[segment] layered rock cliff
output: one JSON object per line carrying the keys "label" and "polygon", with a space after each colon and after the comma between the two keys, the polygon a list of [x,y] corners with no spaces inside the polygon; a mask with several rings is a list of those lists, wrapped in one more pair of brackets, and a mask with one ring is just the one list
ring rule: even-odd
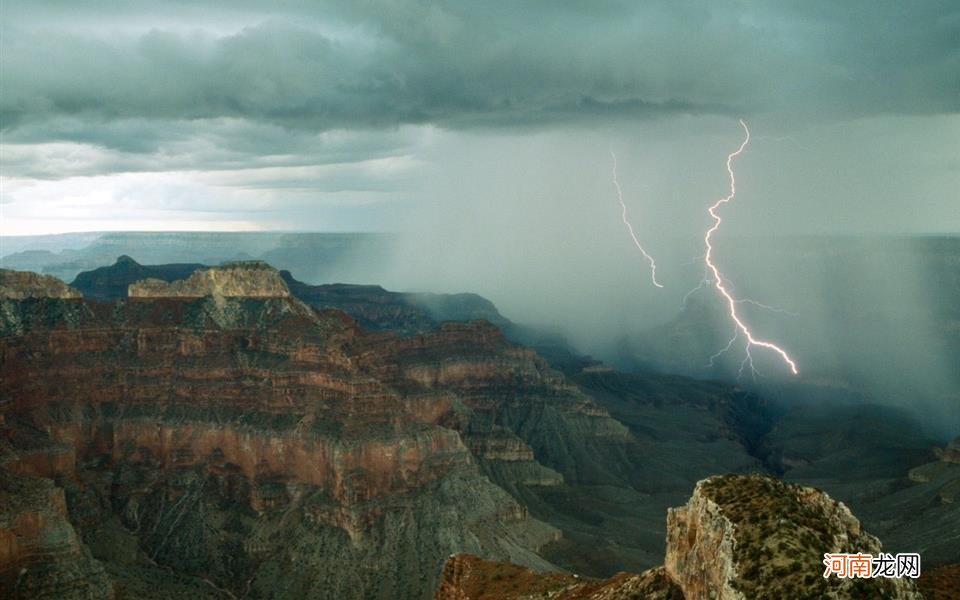
{"label": "layered rock cliff", "polygon": [[80,292],[68,286],[60,280],[52,276],[26,271],[19,271],[7,269],[0,269],[0,299],[53,298],[81,298]]}
{"label": "layered rock cliff", "polygon": [[[471,294],[399,294],[377,286],[305,284],[284,271],[279,272],[294,297],[315,308],[344,310],[364,329],[411,338],[399,344],[389,335],[368,337],[373,363],[417,362],[415,378],[435,369],[445,372],[438,387],[455,389],[458,400],[443,423],[459,433],[484,474],[542,519],[564,529],[565,539],[545,549],[552,562],[601,577],[622,570],[641,570],[659,561],[663,553],[663,510],[685,498],[688,490],[698,479],[713,472],[756,468],[756,463],[737,442],[739,426],[733,431],[724,412],[740,397],[725,386],[647,377],[629,377],[607,371],[574,382],[589,393],[590,399],[549,367],[556,364],[575,373],[584,359],[556,353],[562,342],[547,339],[550,366],[537,355],[507,342],[533,335],[503,318],[489,301]],[[121,256],[114,265],[79,275],[74,283],[90,297],[127,299],[127,285],[147,276],[170,280],[179,272],[182,278],[197,270],[196,264],[143,266]],[[510,352],[516,354],[502,374],[510,374],[517,364],[531,374],[527,378],[503,377],[496,371]],[[475,323],[450,324],[441,329],[440,319],[461,320],[481,316],[499,327]],[[595,404],[594,397],[619,410],[614,420]],[[456,370],[474,369],[472,378],[447,379]],[[605,428],[620,431],[616,436],[596,435]],[[750,414],[749,404],[737,413]],[[223,320],[216,309],[209,313]]]}
{"label": "layered rock cliff", "polygon": [[20,475],[0,467],[0,590],[4,598],[65,600],[103,598],[113,598],[112,585],[102,565],[93,558],[68,519],[64,490],[55,486],[51,480],[27,475]]}
{"label": "layered rock cliff", "polygon": [[[536,569],[573,568],[587,556],[593,573],[607,576],[628,560],[640,570],[659,560],[663,536],[662,508],[650,528],[630,507],[648,501],[655,508],[709,464],[714,472],[749,468],[757,463],[741,447],[752,439],[749,427],[728,425],[726,416],[744,400],[707,384],[639,382],[601,373],[576,386],[531,350],[513,344],[490,322],[449,323],[419,332],[366,331],[344,312],[313,308],[290,294],[282,275],[263,264],[236,264],[206,271],[108,303],[72,297],[19,297],[0,299],[0,466],[4,476],[34,478],[61,491],[76,545],[67,552],[93,598],[110,594],[96,583],[103,571],[119,597],[422,598],[433,594],[444,559],[452,553],[467,552]],[[652,575],[613,578],[610,589],[626,589],[665,577],[663,568]],[[3,597],[30,591],[20,576],[1,580]],[[653,560],[623,542],[657,549]],[[54,558],[39,552],[34,574]],[[12,558],[0,570],[20,573]],[[565,537],[546,521],[578,536]]]}
{"label": "layered rock cliff", "polygon": [[[44,438],[43,451],[28,458],[24,443],[10,444],[21,465],[34,465],[32,474],[57,480],[79,535],[119,588],[141,590],[144,571],[171,595],[191,577],[208,588],[268,597],[421,598],[431,593],[444,556],[461,550],[541,568],[551,567],[535,551],[560,535],[556,529],[530,517],[526,508],[487,478],[544,487],[591,472],[591,459],[630,443],[625,429],[529,350],[513,346],[489,323],[448,324],[433,332],[405,337],[366,333],[341,311],[318,311],[289,296],[274,270],[258,265],[236,265],[164,288],[165,297],[136,295],[110,304],[73,299],[5,300],[0,316],[3,416],[12,437],[29,430]],[[268,293],[270,297],[235,297],[233,293]],[[181,580],[162,575],[169,568]]]}

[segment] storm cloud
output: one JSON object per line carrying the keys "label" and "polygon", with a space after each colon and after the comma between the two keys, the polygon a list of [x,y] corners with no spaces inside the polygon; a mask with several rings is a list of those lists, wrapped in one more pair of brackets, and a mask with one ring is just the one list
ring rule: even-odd
{"label": "storm cloud", "polygon": [[[150,198],[193,195],[192,207],[233,206],[230,222],[265,228],[390,228],[413,209],[433,205],[400,206],[430,195],[429,173],[462,166],[448,154],[490,136],[506,144],[521,134],[554,136],[559,145],[546,151],[581,156],[577,140],[598,134],[624,149],[626,132],[652,144],[672,136],[659,125],[674,122],[692,146],[702,146],[699,135],[727,136],[720,124],[746,116],[772,139],[795,139],[866,119],[880,135],[901,135],[905,120],[933,119],[916,131],[933,130],[924,182],[956,179],[955,145],[950,142],[960,104],[960,8],[952,1],[755,3],[738,1],[422,2],[411,0],[303,2],[145,2],[133,1],[6,3],[2,12],[0,120],[5,234],[64,231],[76,228],[179,227],[177,218],[195,225],[198,219],[171,210],[164,219],[110,221],[112,207],[132,210],[139,173]],[[312,200],[324,213],[303,213]],[[384,211],[352,210],[377,204]],[[690,134],[692,118],[703,129]]]}
{"label": "storm cloud", "polygon": [[[148,152],[165,139],[162,132],[133,135],[141,120],[178,122],[236,118],[313,131],[432,123],[447,127],[530,125],[615,116],[649,116],[676,112],[746,114],[775,111],[836,116],[952,112],[960,108],[960,11],[951,2],[804,2],[791,9],[737,2],[429,3],[402,1],[370,3],[279,4],[263,11],[247,4],[195,14],[190,5],[84,3],[28,3],[6,9],[3,46],[3,125],[10,141],[55,139],[92,142],[133,152]],[[130,135],[114,136],[117,122],[130,124]],[[77,118],[97,127],[70,125]]]}

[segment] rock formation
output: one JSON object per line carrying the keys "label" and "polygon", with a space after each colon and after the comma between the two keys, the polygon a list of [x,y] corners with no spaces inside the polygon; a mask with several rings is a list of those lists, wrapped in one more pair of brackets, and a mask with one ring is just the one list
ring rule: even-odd
{"label": "rock formation", "polygon": [[64,490],[55,486],[51,480],[27,475],[20,475],[0,467],[0,589],[4,598],[65,600],[103,598],[113,598],[112,585],[101,564],[93,559],[87,547],[81,543],[75,530],[68,519]]}
{"label": "rock formation", "polygon": [[54,298],[81,298],[81,293],[67,285],[55,277],[27,271],[18,271],[7,269],[0,269],[0,299]]}
{"label": "rock formation", "polygon": [[[532,486],[549,486],[591,471],[591,460],[630,441],[626,430],[531,351],[512,345],[489,323],[446,324],[435,331],[401,338],[389,333],[367,333],[342,311],[318,311],[285,294],[278,273],[263,265],[235,265],[196,273],[163,289],[166,296],[138,295],[109,304],[74,298],[5,300],[0,313],[0,402],[11,459],[3,466],[9,473],[48,478],[61,490],[80,541],[104,567],[118,589],[142,590],[145,579],[169,595],[199,589],[270,597],[413,598],[431,595],[444,557],[464,551],[541,568],[552,567],[535,552],[560,536],[555,528],[530,517],[526,508],[488,479],[488,472]],[[15,578],[0,593],[21,593]]]}
{"label": "rock formation", "polygon": [[276,269],[260,261],[240,261],[225,264],[218,267],[211,267],[194,271],[187,279],[168,282],[158,279],[147,279],[130,284],[128,291],[128,297],[150,298],[171,297],[193,298],[207,296],[222,297],[246,297],[261,298],[286,297],[290,296],[289,290]]}
{"label": "rock formation", "polygon": [[[391,331],[404,335],[426,332],[437,328],[440,322],[450,320],[455,321],[486,320],[502,328],[512,326],[488,300],[474,294],[439,294],[390,292],[379,286],[331,283],[319,285],[311,285],[298,280],[286,269],[278,272],[291,294],[311,306],[322,309],[331,308],[346,311],[364,328],[381,331]],[[229,263],[223,267],[210,267],[195,263],[152,265],[142,265],[124,254],[112,265],[78,273],[71,285],[86,297],[104,300],[114,300],[128,297],[128,289],[135,283],[134,292],[147,298],[181,294],[188,286],[185,282],[165,287],[160,282],[172,283],[178,280],[187,280],[194,272],[245,266],[244,263]],[[200,296],[214,293],[212,287],[200,281],[198,288],[189,292]],[[246,266],[264,266],[257,261],[245,261]]]}
{"label": "rock formation", "polygon": [[[724,416],[750,406],[750,398],[713,384],[633,379],[610,373],[586,373],[580,385],[551,368],[536,352],[511,342],[490,322],[450,322],[406,331],[366,330],[344,311],[313,307],[295,297],[284,275],[261,263],[237,263],[192,272],[185,280],[130,284],[130,295],[107,302],[69,295],[17,296],[0,298],[0,479],[13,496],[4,505],[0,597],[40,596],[47,574],[89,598],[117,597],[426,598],[435,592],[443,561],[453,553],[469,553],[546,572],[591,554],[592,573],[605,576],[617,570],[639,571],[660,560],[663,521],[644,530],[627,507],[635,502],[681,502],[662,490],[688,490],[704,466],[688,464],[691,451],[709,453],[712,471],[748,469],[758,464],[740,445],[755,435]],[[572,578],[560,582],[576,597],[616,598],[618,593],[672,593],[663,568],[636,576],[622,575],[586,588]],[[361,313],[388,324],[393,300],[378,308],[379,288],[366,290]],[[735,548],[728,561],[729,588],[739,590],[748,565]],[[657,555],[613,548],[639,531]],[[679,569],[676,584],[697,585],[696,574]],[[50,536],[16,525],[39,520]],[[664,436],[682,448],[664,451]],[[54,508],[36,517],[43,502]],[[579,536],[561,538],[560,527]],[[683,412],[663,411],[663,402]],[[582,522],[595,529],[574,530]]]}
{"label": "rock formation", "polygon": [[84,297],[106,301],[126,298],[129,285],[142,280],[155,279],[167,282],[188,278],[194,271],[205,268],[205,265],[195,263],[155,265],[146,266],[138,263],[128,255],[120,255],[114,264],[79,273],[71,283],[72,287],[82,292]]}
{"label": "rock formation", "polygon": [[[435,330],[442,321],[458,321],[485,320],[497,326],[511,341],[532,347],[553,365],[567,372],[576,372],[586,365],[598,364],[591,359],[574,352],[562,336],[515,324],[501,315],[491,301],[475,294],[398,293],[386,290],[379,286],[332,283],[313,285],[295,279],[289,270],[280,270],[280,275],[293,296],[316,308],[342,310],[354,318],[362,328],[379,331],[390,331],[403,336]],[[71,285],[82,292],[85,297],[102,300],[114,300],[128,297],[129,285],[148,279],[162,280],[169,283],[179,279],[187,279],[193,272],[209,268],[201,264],[185,263],[142,265],[123,254],[114,264],[78,273]],[[167,288],[154,281],[141,291],[148,294],[166,294]]]}
{"label": "rock formation", "polygon": [[[668,510],[665,564],[636,575],[621,573],[608,580],[592,580],[559,573],[539,573],[513,565],[486,561],[470,556],[453,556],[446,563],[435,600],[542,599],[684,598],[691,600],[785,599],[790,598],[891,598],[918,600],[922,598],[913,579],[856,579],[824,578],[822,559],[824,552],[862,552],[876,554],[882,549],[879,540],[862,530],[859,522],[845,506],[817,489],[787,484],[770,477],[757,475],[720,475],[700,481],[686,505]],[[943,589],[950,574],[945,571],[929,583],[932,589]]]}
{"label": "rock formation", "polygon": [[801,597],[834,598],[874,597],[916,599],[921,597],[911,579],[859,579],[823,578],[823,554],[841,552],[878,554],[882,548],[879,540],[861,529],[859,522],[845,506],[817,489],[788,484],[769,477],[754,475],[714,476],[698,483],[689,502],[668,512],[665,565],[669,577],[678,584],[687,598],[716,598],[722,600]]}

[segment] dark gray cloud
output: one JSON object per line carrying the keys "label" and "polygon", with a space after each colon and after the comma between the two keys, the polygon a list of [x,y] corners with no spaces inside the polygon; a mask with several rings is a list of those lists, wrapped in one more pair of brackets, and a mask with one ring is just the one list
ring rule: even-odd
{"label": "dark gray cloud", "polygon": [[[905,192],[940,216],[914,211],[917,229],[939,229],[954,216],[956,171],[931,165],[954,165],[960,93],[960,6],[954,1],[830,0],[772,3],[733,0],[421,2],[414,0],[148,2],[137,0],[7,2],[0,13],[0,118],[3,136],[4,229],[36,232],[80,228],[158,227],[167,217],[139,216],[134,208],[173,203],[190,228],[208,224],[205,207],[234,212],[216,227],[393,227],[406,202],[430,197],[431,180],[453,169],[456,183],[502,195],[525,174],[498,175],[527,135],[559,134],[527,161],[528,168],[564,157],[604,162],[609,144],[635,149],[653,169],[647,179],[678,170],[674,179],[662,178],[663,205],[686,206],[671,187],[695,168],[713,169],[714,145],[699,168],[690,158],[711,139],[726,140],[740,131],[733,117],[746,116],[761,136],[794,141],[765,146],[780,153],[802,142],[812,149],[770,166],[796,174],[782,203],[804,210],[812,204],[847,207],[851,223],[863,228],[901,227],[905,216],[860,210],[882,204],[897,207]],[[830,138],[846,124],[863,120],[869,135],[848,148]],[[871,178],[848,180],[873,148],[887,148],[869,165]],[[900,145],[883,146],[878,138],[903,131],[911,149],[903,160]],[[697,200],[717,183],[704,180],[704,189],[690,190],[686,218],[699,213]],[[489,144],[497,149],[477,156],[479,163],[457,164],[456,157]],[[820,229],[830,213],[807,211],[818,218],[793,222]],[[591,194],[608,194],[603,170]],[[444,190],[442,200],[460,208],[457,192]],[[812,182],[821,182],[822,193],[799,195]],[[864,214],[881,214],[867,227]],[[325,209],[307,215],[311,202]],[[603,139],[587,149],[584,139]],[[670,154],[648,153],[658,145]],[[114,209],[127,216],[115,223]]]}
{"label": "dark gray cloud", "polygon": [[[242,3],[205,11],[190,3],[103,5],[30,3],[8,12],[4,26],[3,55],[4,80],[3,123],[13,142],[26,130],[34,140],[43,133],[29,125],[69,116],[97,123],[136,119],[163,120],[238,118],[310,131],[430,122],[449,127],[533,124],[622,115],[654,115],[666,112],[737,113],[778,112],[845,115],[950,112],[960,109],[960,9],[955,2],[806,2],[783,8],[745,2],[429,3],[399,0],[373,3],[325,3],[308,9],[299,3],[282,3],[262,11]],[[92,140],[81,131],[50,128],[48,138],[95,142],[135,152],[150,150],[164,135],[111,137],[109,128],[98,128]]]}

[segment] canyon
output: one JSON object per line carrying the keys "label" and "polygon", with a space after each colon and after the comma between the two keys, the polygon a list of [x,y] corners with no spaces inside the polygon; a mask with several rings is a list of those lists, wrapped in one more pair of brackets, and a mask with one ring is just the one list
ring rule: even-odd
{"label": "canyon", "polygon": [[[531,351],[508,343],[494,326],[482,322],[445,324],[434,331],[407,337],[361,330],[343,311],[313,309],[290,295],[276,270],[259,263],[216,267],[168,288],[152,282],[131,285],[129,297],[109,304],[41,290],[2,299],[4,471],[11,477],[54,481],[85,544],[68,534],[73,555],[87,545],[121,589],[136,589],[146,570],[161,587],[183,585],[165,570],[209,582],[209,590],[293,598],[321,590],[329,597],[422,597],[432,590],[444,556],[465,549],[534,566],[551,566],[535,551],[561,535],[557,529],[530,516],[527,509],[484,475],[486,469],[531,485],[556,485],[563,476],[533,460],[535,446],[556,452],[554,441],[522,436],[501,422],[508,414],[515,424],[549,420],[555,430],[581,433],[576,451],[560,446],[584,470],[587,459],[576,452],[604,452],[625,442],[625,430]],[[17,574],[38,558],[23,543],[10,549],[2,578],[9,589],[26,589]],[[98,589],[103,571],[82,560],[72,568],[87,575],[86,590]],[[62,510],[48,517],[68,531]]]}
{"label": "canyon", "polygon": [[671,597],[697,589],[670,553],[701,509],[668,512],[671,507],[704,499],[713,473],[778,472],[850,496],[903,552],[919,542],[942,565],[958,562],[953,544],[931,528],[918,540],[907,525],[889,522],[897,494],[916,504],[924,522],[951,528],[958,515],[951,490],[958,479],[955,445],[937,448],[924,436],[872,438],[847,440],[855,451],[882,448],[883,473],[872,475],[870,494],[853,493],[818,470],[836,448],[798,444],[807,425],[819,418],[816,406],[786,420],[784,409],[732,386],[677,377],[620,373],[562,349],[550,356],[516,342],[524,331],[499,315],[491,303],[472,295],[396,294],[375,286],[308,285],[258,260],[207,267],[196,263],[145,266],[123,256],[111,266],[80,274],[71,287],[45,275],[0,271],[0,492],[4,498],[0,527],[0,589],[5,597],[127,598],[206,597],[426,598],[461,585],[450,581],[486,562],[447,561],[464,553],[509,566],[536,587],[542,572],[571,589],[628,590]]}

